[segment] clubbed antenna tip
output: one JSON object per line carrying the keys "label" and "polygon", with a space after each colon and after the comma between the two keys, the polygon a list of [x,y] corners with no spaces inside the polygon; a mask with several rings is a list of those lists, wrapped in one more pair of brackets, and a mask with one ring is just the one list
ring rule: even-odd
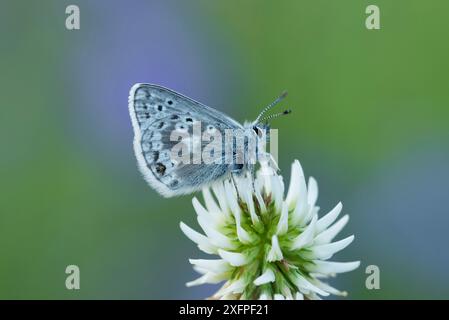
{"label": "clubbed antenna tip", "polygon": [[279,98],[283,99],[284,98],[288,95],[288,91],[284,90],[279,97]]}

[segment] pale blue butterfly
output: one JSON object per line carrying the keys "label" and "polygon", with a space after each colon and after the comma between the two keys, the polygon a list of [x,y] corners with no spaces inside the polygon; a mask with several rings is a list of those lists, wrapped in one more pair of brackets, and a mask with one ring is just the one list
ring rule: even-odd
{"label": "pale blue butterfly", "polygon": [[[262,118],[265,113],[285,97],[285,92],[264,109],[254,121],[248,122],[243,125],[226,115],[212,108],[171,90],[158,85],[137,83],[131,88],[129,98],[129,110],[134,132],[134,149],[140,171],[150,186],[166,197],[170,197],[194,192],[216,181],[230,178],[234,175],[240,175],[254,170],[254,164],[244,157],[243,163],[223,161],[217,161],[213,163],[185,163],[173,161],[171,151],[178,141],[172,141],[171,134],[177,130],[191,134],[193,123],[201,123],[204,130],[211,131],[217,130],[224,138],[224,132],[229,129],[236,130],[241,130],[246,137],[254,137],[244,142],[244,150],[250,150],[249,142],[254,140],[256,144],[268,137],[269,128],[267,120],[283,114],[289,114],[290,110]],[[217,155],[221,160],[227,155],[223,152]],[[231,157],[235,160],[236,153],[233,149]]]}

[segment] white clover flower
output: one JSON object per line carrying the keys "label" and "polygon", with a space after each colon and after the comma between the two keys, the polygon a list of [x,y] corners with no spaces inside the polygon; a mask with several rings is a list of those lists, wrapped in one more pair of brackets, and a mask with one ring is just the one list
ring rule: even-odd
{"label": "white clover flower", "polygon": [[341,203],[321,218],[317,218],[319,208],[315,205],[318,195],[318,187],[316,181],[311,176],[307,186],[299,160],[293,162],[289,189],[285,200],[283,179],[268,166],[263,163],[254,181],[248,176],[235,179],[236,187],[232,181],[221,182],[212,186],[213,195],[210,189],[203,189],[205,207],[194,197],[192,202],[197,214],[197,220],[205,235],[197,232],[181,222],[180,227],[187,237],[197,244],[200,250],[209,254],[218,255],[218,259],[189,259],[194,269],[203,276],[186,284],[191,286],[209,283],[213,284],[226,281],[222,287],[211,297],[215,299],[315,299],[331,294],[345,296],[346,292],[340,291],[319,280],[340,273],[351,271],[357,268],[361,262],[327,262],[334,254],[348,246],[353,241],[354,235],[332,243],[332,241],[349,220],[348,214],[335,222],[342,209]]}

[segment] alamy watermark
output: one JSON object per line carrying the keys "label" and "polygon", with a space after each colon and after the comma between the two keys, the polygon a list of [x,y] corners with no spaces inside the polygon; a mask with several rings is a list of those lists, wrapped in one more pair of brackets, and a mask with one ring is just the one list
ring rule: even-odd
{"label": "alamy watermark", "polygon": [[[249,128],[241,129],[219,129],[208,123],[203,129],[201,121],[194,121],[190,126],[181,122],[175,125],[175,129],[171,131],[170,140],[174,144],[170,151],[170,160],[177,164],[217,164],[254,165],[259,161],[277,161],[278,137],[277,129],[267,129],[258,127],[253,129]],[[156,137],[156,141],[152,142],[152,149],[159,151],[158,149],[162,148],[162,144],[159,146],[160,137]],[[269,142],[271,155],[265,150]]]}
{"label": "alamy watermark", "polygon": [[68,290],[79,290],[80,288],[80,270],[78,266],[76,265],[68,265],[65,270],[65,273],[68,274],[65,281],[65,285]]}
{"label": "alamy watermark", "polygon": [[366,267],[365,272],[368,276],[365,281],[365,287],[369,290],[379,290],[380,288],[380,270],[378,266],[376,265],[370,265]]}
{"label": "alamy watermark", "polygon": [[79,30],[80,28],[80,10],[78,6],[76,5],[69,5],[68,7],[67,5],[65,12],[67,15],[65,22],[65,26],[67,30]]}
{"label": "alamy watermark", "polygon": [[378,30],[381,28],[380,23],[380,10],[378,6],[376,5],[368,5],[366,8],[365,13],[368,14],[368,15],[365,21],[365,25],[368,30]]}

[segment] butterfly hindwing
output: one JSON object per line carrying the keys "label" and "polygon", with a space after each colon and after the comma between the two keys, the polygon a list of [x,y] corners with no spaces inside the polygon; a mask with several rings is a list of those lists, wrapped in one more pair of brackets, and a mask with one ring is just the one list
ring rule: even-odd
{"label": "butterfly hindwing", "polygon": [[171,154],[173,147],[180,142],[171,140],[170,136],[173,132],[192,136],[194,123],[201,122],[202,131],[212,128],[219,129],[224,138],[224,129],[243,128],[239,123],[218,111],[206,106],[166,88],[149,84],[136,84],[131,90],[129,100],[129,108],[134,130],[134,148],[140,169],[149,184],[166,197],[193,192],[227,174],[229,169],[223,160],[220,164],[190,163],[178,163],[172,159]]}

